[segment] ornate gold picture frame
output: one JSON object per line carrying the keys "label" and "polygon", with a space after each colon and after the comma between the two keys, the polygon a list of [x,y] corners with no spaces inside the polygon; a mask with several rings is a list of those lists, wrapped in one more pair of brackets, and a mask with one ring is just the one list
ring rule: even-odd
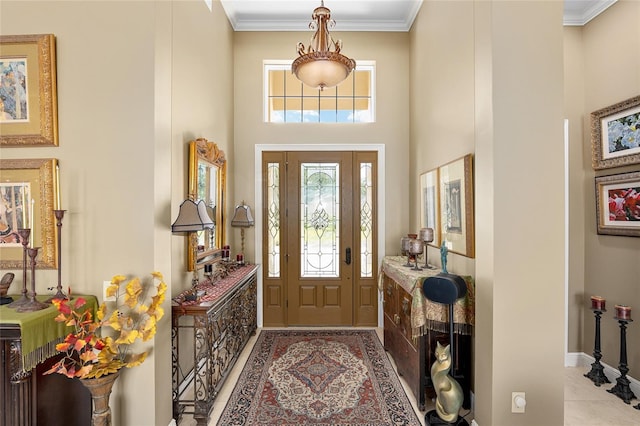
{"label": "ornate gold picture frame", "polygon": [[0,147],[51,146],[58,146],[56,62],[55,38],[53,34],[38,34],[34,35],[5,35],[0,37]]}
{"label": "ornate gold picture frame", "polygon": [[608,107],[595,111],[591,115],[592,163],[595,170],[636,164],[640,164],[640,96],[636,96]]}
{"label": "ornate gold picture frame", "polygon": [[624,236],[640,237],[640,172],[627,173],[605,176],[595,177],[596,187],[597,233],[602,234]]}
{"label": "ornate gold picture frame", "polygon": [[36,268],[43,269],[57,269],[57,234],[55,229],[54,206],[54,197],[58,196],[55,181],[55,175],[58,163],[57,159],[6,159],[0,161],[0,269],[21,269],[23,265],[23,248],[15,233],[19,227],[27,227],[31,229],[30,247],[41,247],[37,259]]}

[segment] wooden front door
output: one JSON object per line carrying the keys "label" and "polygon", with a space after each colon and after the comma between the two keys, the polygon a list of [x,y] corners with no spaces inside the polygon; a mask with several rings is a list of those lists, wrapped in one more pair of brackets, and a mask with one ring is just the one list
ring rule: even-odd
{"label": "wooden front door", "polygon": [[297,151],[293,152],[271,152],[263,154],[263,177],[264,181],[263,214],[265,225],[263,233],[263,264],[264,322],[266,326],[291,325],[295,326],[362,325],[377,325],[376,249],[375,224],[375,186],[376,153],[343,151],[337,152],[323,151],[317,152]]}

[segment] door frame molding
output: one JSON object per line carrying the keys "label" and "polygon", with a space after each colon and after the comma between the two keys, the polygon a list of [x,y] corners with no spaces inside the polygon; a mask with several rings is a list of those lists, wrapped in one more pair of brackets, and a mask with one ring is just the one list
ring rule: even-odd
{"label": "door frame molding", "polygon": [[[262,246],[261,239],[256,237],[262,235],[263,218],[262,213],[262,153],[271,151],[377,151],[377,167],[378,230],[378,267],[384,255],[385,241],[385,144],[256,144],[254,162],[255,186],[254,224],[255,228],[254,249],[256,259],[262,259]],[[258,273],[257,278],[257,327],[263,327],[263,286],[262,273]],[[381,295],[378,291],[378,327],[383,327],[383,307]]]}

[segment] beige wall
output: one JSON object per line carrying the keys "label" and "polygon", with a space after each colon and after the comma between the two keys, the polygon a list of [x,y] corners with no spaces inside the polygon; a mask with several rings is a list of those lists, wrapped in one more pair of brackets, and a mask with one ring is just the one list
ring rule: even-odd
{"label": "beige wall", "polygon": [[[384,144],[386,152],[386,198],[384,202],[387,213],[384,225],[386,234],[385,249],[387,253],[397,254],[400,237],[410,231],[408,208],[397,208],[405,205],[409,197],[408,167],[409,155],[409,41],[408,33],[376,33],[338,32],[339,22],[332,34],[335,39],[342,38],[344,54],[357,60],[375,60],[376,64],[377,119],[375,123],[364,123],[351,125],[335,124],[290,123],[286,125],[263,122],[262,75],[263,60],[293,60],[297,54],[295,47],[299,40],[306,44],[314,33],[310,32],[239,32],[235,34],[234,50],[235,74],[235,133],[234,144],[235,171],[231,176],[231,205],[244,200],[258,211],[261,201],[255,199],[255,184],[256,180],[254,162],[256,144],[272,145],[283,144],[311,145],[316,144]],[[254,259],[255,228],[249,228],[246,233],[246,251],[250,259]],[[230,232],[239,242],[239,232],[231,227]]]}
{"label": "beige wall", "polygon": [[[584,242],[585,246],[584,299],[581,303],[584,326],[583,351],[589,354],[593,353],[594,329],[593,313],[588,309],[590,296],[596,294],[606,298],[609,312],[603,315],[601,331],[603,362],[616,368],[619,364],[620,330],[617,322],[613,318],[615,304],[628,304],[634,310],[640,307],[640,238],[600,235],[596,233],[595,191],[594,177],[640,170],[640,164],[624,168],[613,168],[594,172],[591,166],[590,113],[640,94],[640,59],[637,53],[640,49],[640,1],[620,0],[583,28],[584,90],[582,121],[575,124],[582,126],[582,161],[576,160],[576,169],[582,168],[584,198],[582,203],[578,202],[577,206],[584,206]],[[631,323],[627,331],[627,363],[631,370],[629,374],[637,378],[640,365],[640,328]]]}
{"label": "beige wall", "polygon": [[[233,128],[232,31],[219,2],[214,2],[213,13],[200,0],[176,2],[153,1],[127,2],[96,1],[88,2],[47,2],[5,1],[0,2],[0,26],[2,34],[54,33],[57,39],[58,105],[60,146],[55,148],[2,148],[1,158],[56,158],[60,159],[62,203],[67,212],[63,222],[62,255],[62,282],[76,293],[102,294],[102,282],[117,274],[144,276],[155,270],[162,271],[173,296],[190,284],[190,277],[185,271],[184,236],[170,234],[170,226],[186,193],[187,142],[194,137],[206,137],[219,143],[226,152],[232,152]],[[115,424],[149,426],[170,424],[171,418],[171,384],[170,307],[167,299],[164,318],[160,323],[151,355],[141,366],[125,371],[116,383],[111,399]],[[37,272],[37,292],[42,293],[57,281],[56,270]],[[14,289],[22,286],[18,273]]]}
{"label": "beige wall", "polygon": [[[561,2],[452,2],[426,1],[411,31],[411,91],[412,95],[411,152],[415,154],[411,180],[417,183],[419,174],[470,152],[475,153],[476,237],[477,256],[475,260],[451,255],[452,273],[470,273],[476,277],[475,375],[475,418],[480,425],[517,425],[563,424],[563,333],[564,305],[563,276],[563,218],[547,206],[562,205],[563,157],[562,111],[563,97]],[[511,414],[511,391],[526,391],[528,402],[526,415]],[[417,227],[419,194],[416,187],[411,190],[412,222]],[[527,272],[538,267],[545,264],[545,279]]]}

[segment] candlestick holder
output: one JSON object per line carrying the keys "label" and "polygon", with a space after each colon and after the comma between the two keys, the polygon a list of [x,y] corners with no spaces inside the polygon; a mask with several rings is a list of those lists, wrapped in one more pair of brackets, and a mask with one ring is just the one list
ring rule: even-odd
{"label": "candlestick holder", "polygon": [[20,240],[23,247],[23,284],[20,298],[7,305],[9,307],[13,308],[17,308],[29,302],[29,298],[27,296],[27,252],[31,230],[30,228],[19,228],[17,232],[20,237]]}
{"label": "candlestick holder", "polygon": [[416,239],[412,239],[409,244],[410,248],[409,249],[409,253],[413,256],[414,260],[414,265],[411,269],[415,271],[420,271],[423,269],[418,266],[418,258],[423,252],[423,242]]}
{"label": "candlestick holder", "polygon": [[586,377],[592,380],[595,385],[599,387],[602,383],[611,383],[604,373],[604,368],[600,361],[602,356],[601,351],[600,322],[602,313],[607,311],[603,308],[599,309],[592,309],[595,315],[595,339],[593,356],[595,357],[595,362],[591,364],[592,367],[590,372],[584,375]]}
{"label": "candlestick holder", "polygon": [[401,237],[401,254],[407,256],[407,262],[402,266],[409,267],[413,267],[413,265],[411,262],[411,255],[409,251],[410,249],[410,242],[411,238],[409,236],[405,237]]}
{"label": "candlestick holder", "polygon": [[67,210],[53,210],[55,218],[56,218],[57,236],[58,237],[57,244],[58,270],[58,278],[57,291],[55,295],[46,300],[47,303],[51,303],[53,299],[66,299],[67,297],[62,290],[61,277],[61,236],[62,220],[66,211]]}
{"label": "candlestick holder", "polygon": [[613,388],[606,390],[620,398],[627,404],[630,404],[630,400],[637,398],[630,388],[630,382],[626,375],[629,370],[627,363],[626,338],[626,332],[627,324],[632,321],[630,318],[621,318],[617,316],[613,318],[618,321],[620,328],[620,363],[618,368],[622,375],[616,379],[616,384]]}
{"label": "candlestick holder", "polygon": [[16,308],[16,312],[32,312],[47,308],[50,304],[43,303],[36,300],[35,281],[35,275],[36,257],[40,248],[41,247],[36,247],[32,248],[28,248],[27,253],[30,259],[31,265],[31,290],[29,293],[29,301]]}

